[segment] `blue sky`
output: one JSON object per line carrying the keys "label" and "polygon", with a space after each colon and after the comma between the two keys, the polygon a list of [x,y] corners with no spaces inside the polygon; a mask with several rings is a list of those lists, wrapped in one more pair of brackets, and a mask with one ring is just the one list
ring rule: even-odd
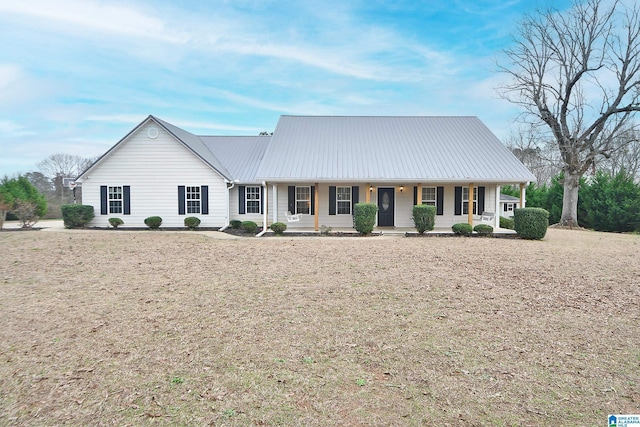
{"label": "blue sky", "polygon": [[495,88],[505,76],[496,72],[496,64],[523,14],[551,6],[561,9],[569,6],[569,0],[394,0],[289,1],[285,0],[172,1],[154,0],[0,0],[0,121],[0,177],[37,170],[36,163],[57,152],[88,157],[101,155],[151,113],[192,133],[210,135],[251,135],[273,130],[280,115],[478,115],[501,140],[508,136],[517,115],[516,108],[498,97]]}

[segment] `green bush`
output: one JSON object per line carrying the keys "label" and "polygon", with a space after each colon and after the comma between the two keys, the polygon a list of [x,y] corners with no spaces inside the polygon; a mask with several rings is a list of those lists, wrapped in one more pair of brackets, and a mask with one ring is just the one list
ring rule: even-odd
{"label": "green bush", "polygon": [[254,221],[244,221],[242,222],[241,223],[241,228],[244,232],[252,234],[254,234],[257,232],[258,226]]}
{"label": "green bush", "polygon": [[95,216],[93,206],[89,205],[73,204],[61,205],[61,210],[65,228],[81,228],[86,226]]}
{"label": "green bush", "polygon": [[545,236],[549,222],[549,212],[541,208],[519,208],[514,210],[514,229],[520,237],[525,239],[540,240]]}
{"label": "green bush", "polygon": [[487,224],[477,224],[473,229],[473,231],[482,236],[489,236],[493,234],[493,227]]}
{"label": "green bush", "polygon": [[231,220],[230,223],[229,223],[232,229],[240,229],[241,227],[242,221],[238,220]]}
{"label": "green bush", "polygon": [[436,208],[435,206],[423,205],[415,205],[413,208],[413,214],[412,218],[414,222],[415,227],[420,234],[422,234],[426,231],[430,231],[434,229],[435,222]]}
{"label": "green bush", "polygon": [[272,223],[270,227],[273,232],[277,235],[283,235],[284,231],[287,229],[287,225],[285,223],[279,222],[274,222],[276,223]]}
{"label": "green bush", "polygon": [[115,229],[119,228],[117,227],[124,224],[123,220],[119,218],[113,217],[115,218],[109,218],[108,221],[111,226]]}
{"label": "green bush", "polygon": [[162,218],[158,216],[152,216],[145,219],[144,222],[150,229],[154,230],[159,228],[162,223]]}
{"label": "green bush", "polygon": [[199,218],[195,217],[186,217],[184,220],[184,225],[191,230],[194,230],[200,225],[201,221]]}
{"label": "green bush", "polygon": [[599,170],[588,186],[581,186],[579,200],[584,202],[585,212],[582,216],[578,210],[578,217],[582,226],[593,228],[597,231],[629,232],[640,230],[640,185],[635,183],[633,175],[622,170],[614,176]]}
{"label": "green bush", "polygon": [[513,230],[514,228],[514,221],[512,218],[502,217],[501,215],[499,219],[500,223],[500,228],[509,229]]}
{"label": "green bush", "polygon": [[369,235],[373,230],[375,224],[375,220],[377,211],[377,205],[373,203],[357,203],[354,207],[354,227],[360,234],[365,235]]}
{"label": "green bush", "polygon": [[456,235],[460,235],[467,236],[471,235],[473,231],[473,226],[472,228],[471,224],[465,223],[457,223],[452,226],[452,230]]}

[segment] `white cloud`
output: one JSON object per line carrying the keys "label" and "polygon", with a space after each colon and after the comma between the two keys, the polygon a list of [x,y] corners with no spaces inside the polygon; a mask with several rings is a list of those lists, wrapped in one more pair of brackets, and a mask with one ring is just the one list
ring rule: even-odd
{"label": "white cloud", "polygon": [[26,129],[21,125],[12,121],[6,120],[0,120],[0,136],[7,137],[14,137],[21,136],[34,135],[35,133]]}
{"label": "white cloud", "polygon": [[0,13],[24,16],[57,25],[58,30],[74,32],[78,26],[95,31],[104,32],[126,36],[131,36],[155,39],[163,41],[184,43],[187,39],[184,35],[171,33],[163,21],[138,11],[133,8],[108,2],[67,0],[50,1],[46,0],[34,0],[30,1],[18,1],[0,2]]}
{"label": "white cloud", "polygon": [[20,69],[17,65],[9,64],[0,64],[0,92],[4,91],[13,83],[19,78],[21,74]]}
{"label": "white cloud", "polygon": [[121,123],[135,124],[139,123],[147,117],[135,114],[107,114],[105,115],[90,115],[84,118],[85,120],[95,122]]}

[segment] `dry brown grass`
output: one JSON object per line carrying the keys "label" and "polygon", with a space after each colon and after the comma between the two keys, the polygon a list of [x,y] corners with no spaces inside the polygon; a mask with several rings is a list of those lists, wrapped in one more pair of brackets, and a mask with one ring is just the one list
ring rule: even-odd
{"label": "dry brown grass", "polygon": [[242,425],[277,426],[466,425],[475,426],[604,425],[608,413],[640,413],[640,236],[550,229],[544,241],[467,238],[277,238],[221,240],[190,232],[0,232],[0,425]]}

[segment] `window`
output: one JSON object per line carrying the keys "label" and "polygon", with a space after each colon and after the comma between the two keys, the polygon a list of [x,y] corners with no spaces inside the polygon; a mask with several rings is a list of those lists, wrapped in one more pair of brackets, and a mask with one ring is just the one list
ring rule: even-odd
{"label": "window", "polygon": [[[462,187],[462,215],[468,215],[469,197],[469,187]],[[474,187],[473,192],[473,209],[472,213],[477,215],[477,187]]]}
{"label": "window", "polygon": [[200,213],[201,200],[200,193],[200,186],[186,186],[186,210],[187,214]]}
{"label": "window", "polygon": [[311,198],[311,186],[305,186],[303,187],[295,187],[295,192],[296,214],[310,214]]}
{"label": "window", "polygon": [[351,214],[351,197],[352,191],[351,187],[336,187],[336,192],[337,214]]}
{"label": "window", "polygon": [[116,213],[117,214],[123,214],[123,187],[119,186],[109,186],[108,189],[108,199],[109,213],[112,214]]}
{"label": "window", "polygon": [[246,213],[260,213],[261,199],[261,187],[257,186],[246,186],[245,189],[245,193]]}
{"label": "window", "polygon": [[421,203],[425,205],[434,206],[436,206],[436,187],[423,187],[422,190],[422,199]]}
{"label": "window", "polygon": [[514,209],[514,204],[512,203],[505,203],[504,206],[504,212],[512,212]]}
{"label": "window", "polygon": [[177,189],[178,201],[178,215],[195,214],[209,215],[208,189],[208,185],[198,186],[189,186],[179,185]]}

